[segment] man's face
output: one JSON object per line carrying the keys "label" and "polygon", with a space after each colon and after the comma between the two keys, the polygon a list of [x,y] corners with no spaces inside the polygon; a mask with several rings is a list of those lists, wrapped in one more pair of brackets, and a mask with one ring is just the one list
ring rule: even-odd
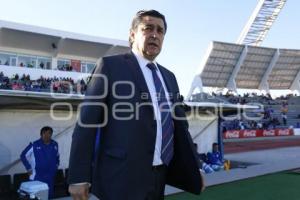
{"label": "man's face", "polygon": [[48,130],[43,132],[41,137],[43,141],[45,144],[49,144],[51,140],[52,133],[51,130]]}
{"label": "man's face", "polygon": [[164,24],[162,19],[154,17],[148,16],[144,16],[141,22],[136,28],[135,30],[131,30],[130,34],[131,40],[132,42],[133,40],[132,48],[145,58],[149,60],[154,60],[160,52],[161,50],[164,38],[165,30]]}
{"label": "man's face", "polygon": [[213,145],[213,152],[218,152],[219,150],[219,146],[217,145]]}

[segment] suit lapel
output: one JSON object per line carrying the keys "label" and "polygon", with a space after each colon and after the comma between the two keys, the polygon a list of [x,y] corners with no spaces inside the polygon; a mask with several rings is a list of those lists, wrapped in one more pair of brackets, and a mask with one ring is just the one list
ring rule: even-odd
{"label": "suit lapel", "polygon": [[160,71],[164,80],[165,85],[166,85],[168,94],[171,102],[174,103],[174,90],[172,86],[172,84],[170,78],[167,74],[163,67],[161,65],[157,64]]}
{"label": "suit lapel", "polygon": [[135,80],[135,86],[139,88],[140,92],[141,97],[140,95],[142,101],[152,103],[151,96],[149,90],[147,86],[146,81],[136,58],[133,54],[132,51],[130,54],[126,54],[125,57],[126,60],[130,69],[131,70]]}

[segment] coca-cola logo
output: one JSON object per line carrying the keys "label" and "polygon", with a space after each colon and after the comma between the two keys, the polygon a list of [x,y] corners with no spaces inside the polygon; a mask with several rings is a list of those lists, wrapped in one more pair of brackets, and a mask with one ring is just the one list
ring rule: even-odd
{"label": "coca-cola logo", "polygon": [[278,136],[286,136],[290,135],[290,130],[288,129],[279,129],[278,132]]}
{"label": "coca-cola logo", "polygon": [[229,131],[225,133],[225,138],[239,138],[239,131]]}
{"label": "coca-cola logo", "polygon": [[256,130],[246,130],[243,135],[245,137],[256,137]]}
{"label": "coca-cola logo", "polygon": [[263,132],[263,136],[275,136],[275,130],[264,130]]}

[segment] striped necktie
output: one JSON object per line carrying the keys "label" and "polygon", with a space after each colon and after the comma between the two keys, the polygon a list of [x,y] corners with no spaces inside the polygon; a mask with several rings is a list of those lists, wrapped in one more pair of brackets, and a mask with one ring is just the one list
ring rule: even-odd
{"label": "striped necktie", "polygon": [[157,73],[157,69],[156,65],[152,63],[148,63],[147,66],[151,71],[156,91],[156,95],[159,108],[161,116],[162,136],[161,155],[161,159],[164,164],[169,165],[170,162],[173,156],[174,150],[174,141],[173,137],[174,127],[172,119],[170,107],[161,81]]}

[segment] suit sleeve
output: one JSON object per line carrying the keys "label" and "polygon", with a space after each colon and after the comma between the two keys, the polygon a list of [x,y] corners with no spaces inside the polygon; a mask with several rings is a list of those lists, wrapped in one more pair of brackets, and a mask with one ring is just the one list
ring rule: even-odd
{"label": "suit sleeve", "polygon": [[200,163],[197,157],[196,150],[193,144],[192,138],[189,132],[189,126],[186,118],[185,111],[183,107],[183,103],[181,99],[177,82],[175,76],[173,75],[173,81],[174,93],[173,108],[174,134],[174,155],[172,161],[168,167],[168,171],[166,183],[170,185],[189,192],[196,194],[200,194],[203,187],[203,180],[199,169]]}
{"label": "suit sleeve", "polygon": [[108,72],[107,67],[104,63],[103,59],[100,64],[96,68],[93,73],[87,88],[85,99],[78,108],[80,109],[80,113],[79,118],[76,125],[73,133],[71,147],[69,165],[69,178],[68,180],[69,184],[79,183],[84,182],[91,182],[92,172],[92,163],[94,154],[95,144],[95,140],[97,129],[99,125],[104,123],[106,117],[105,112],[106,101],[108,90]]}
{"label": "suit sleeve", "polygon": [[196,159],[195,160],[199,169],[201,167],[200,160],[199,158],[198,160],[197,152],[194,146],[194,143],[189,131],[189,124],[186,117],[184,105],[182,96],[180,94],[179,88],[177,83],[175,75],[174,76],[176,88],[176,90],[175,101],[176,105],[174,109],[175,110],[174,112],[175,116],[179,119],[175,121],[181,128],[182,131],[183,129],[183,134],[186,134],[187,137],[189,142],[190,147],[192,151],[193,155]]}
{"label": "suit sleeve", "polygon": [[31,142],[22,152],[20,156],[20,158],[27,171],[32,170],[31,163],[30,165],[29,159],[33,154],[33,146]]}

